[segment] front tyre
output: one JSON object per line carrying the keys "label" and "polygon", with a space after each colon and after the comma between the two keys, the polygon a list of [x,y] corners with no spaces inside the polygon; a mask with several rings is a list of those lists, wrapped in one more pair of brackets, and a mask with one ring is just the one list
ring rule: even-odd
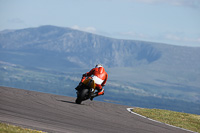
{"label": "front tyre", "polygon": [[80,95],[80,98],[83,100],[81,101],[89,99],[89,89],[83,89]]}
{"label": "front tyre", "polygon": [[83,89],[78,95],[76,101],[74,101],[78,104],[81,104],[82,101],[89,99],[89,90],[87,89]]}
{"label": "front tyre", "polygon": [[75,102],[77,103],[75,104],[81,104],[82,100],[79,98],[77,98]]}

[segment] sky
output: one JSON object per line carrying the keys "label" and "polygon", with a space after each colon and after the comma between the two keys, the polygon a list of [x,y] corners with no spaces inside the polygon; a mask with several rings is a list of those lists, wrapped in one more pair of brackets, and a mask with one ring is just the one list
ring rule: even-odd
{"label": "sky", "polygon": [[200,0],[0,0],[0,31],[11,29],[21,29],[46,25],[52,25],[62,27],[67,27],[100,35],[117,39],[140,40],[184,46],[200,47]]}

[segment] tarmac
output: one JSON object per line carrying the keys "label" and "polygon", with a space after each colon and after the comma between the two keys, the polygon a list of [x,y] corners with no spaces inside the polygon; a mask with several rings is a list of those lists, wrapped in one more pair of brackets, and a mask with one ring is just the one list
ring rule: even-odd
{"label": "tarmac", "polygon": [[6,87],[0,87],[0,122],[7,123],[27,128],[33,129],[50,133],[188,133],[190,132],[181,129],[169,126],[162,123],[155,122],[131,113],[127,111],[128,106],[122,105],[103,102],[93,101],[88,100],[81,103],[81,105],[75,103],[76,98],[72,97],[63,96],[44,93],[12,88]]}

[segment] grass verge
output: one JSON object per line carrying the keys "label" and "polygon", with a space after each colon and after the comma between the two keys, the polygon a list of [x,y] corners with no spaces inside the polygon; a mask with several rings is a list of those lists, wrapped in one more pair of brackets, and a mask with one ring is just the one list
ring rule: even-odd
{"label": "grass verge", "polygon": [[25,128],[17,127],[19,126],[9,125],[11,124],[0,123],[0,133],[46,133],[42,131],[33,130]]}
{"label": "grass verge", "polygon": [[178,127],[186,129],[193,131],[198,132],[200,133],[200,115],[191,114],[178,112],[166,110],[156,109],[137,108],[136,109],[135,107],[132,111],[139,114],[152,119],[168,124]]}

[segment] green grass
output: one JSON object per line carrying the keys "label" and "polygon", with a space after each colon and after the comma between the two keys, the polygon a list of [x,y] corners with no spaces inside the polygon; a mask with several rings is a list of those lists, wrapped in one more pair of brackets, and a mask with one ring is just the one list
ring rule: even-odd
{"label": "green grass", "polygon": [[0,133],[45,133],[45,132],[33,130],[25,128],[23,128],[16,126],[8,124],[2,123],[0,123]]}
{"label": "green grass", "polygon": [[179,127],[187,129],[193,131],[198,132],[200,133],[200,115],[191,114],[178,112],[166,110],[156,109],[137,108],[136,109],[135,107],[132,111],[139,114],[155,120],[168,124]]}

